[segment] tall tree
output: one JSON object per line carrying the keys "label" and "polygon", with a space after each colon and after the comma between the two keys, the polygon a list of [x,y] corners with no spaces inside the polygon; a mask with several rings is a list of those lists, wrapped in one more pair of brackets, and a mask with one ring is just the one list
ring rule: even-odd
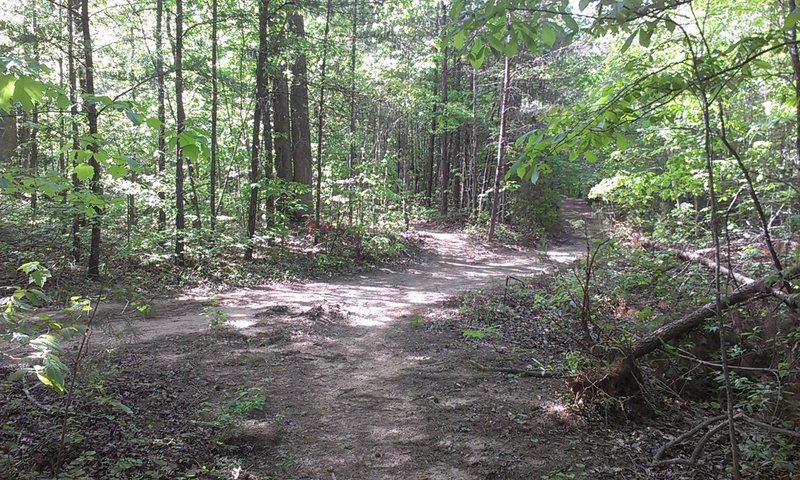
{"label": "tall tree", "polygon": [[213,234],[215,226],[217,212],[216,210],[217,159],[218,143],[218,75],[218,0],[212,0],[212,31],[211,40],[212,44],[211,59],[211,115],[210,148],[209,183],[210,217],[210,228]]}
{"label": "tall tree", "polygon": [[261,122],[266,101],[266,67],[267,45],[268,0],[259,0],[259,24],[258,28],[259,46],[257,57],[257,63],[255,75],[256,80],[255,99],[251,145],[250,166],[249,176],[250,188],[247,219],[247,230],[248,242],[245,252],[245,260],[251,260],[253,255],[253,239],[255,234],[258,215],[259,182],[260,178],[259,170],[260,162],[260,136]]}
{"label": "tall tree", "polygon": [[321,225],[321,209],[322,211],[321,197],[323,166],[323,151],[324,137],[325,115],[325,93],[326,71],[328,56],[328,40],[330,29],[330,21],[332,10],[331,0],[327,0],[325,22],[323,38],[323,47],[320,74],[319,99],[317,117],[317,134],[318,138],[317,147],[317,161],[316,165],[317,169],[315,196],[315,224],[318,230]]}
{"label": "tall tree", "polygon": [[[356,75],[355,71],[356,63],[356,45],[358,26],[358,0],[353,0],[352,5],[349,68],[350,86],[348,108],[349,108],[348,139],[349,146],[348,150],[347,167],[347,175],[351,180],[354,175],[354,171],[356,152],[355,132],[356,130]],[[352,224],[353,216],[353,208],[352,195],[348,195],[348,220]],[[354,185],[350,184],[348,188],[352,189]]]}
{"label": "tall tree", "polygon": [[491,205],[490,225],[488,235],[489,242],[494,239],[499,209],[500,199],[500,185],[504,170],[504,158],[505,140],[507,116],[507,109],[508,93],[510,81],[510,58],[504,54],[503,59],[503,77],[500,97],[499,130],[497,144],[497,151]]}
{"label": "tall tree", "polygon": [[[98,111],[94,101],[84,101],[84,107],[87,116],[88,130],[88,149],[93,153],[89,162],[93,169],[93,173],[90,182],[92,192],[99,200],[102,196],[103,192],[101,181],[101,168],[96,155],[99,149],[97,144],[98,128]],[[94,85],[94,66],[88,0],[82,0],[80,17],[83,42],[84,92],[89,98],[95,94]],[[90,252],[87,272],[89,277],[93,279],[99,278],[100,274],[101,222],[104,211],[102,206],[93,206],[94,214],[91,218]]]}
{"label": "tall tree", "polygon": [[[312,158],[310,140],[309,101],[307,77],[307,62],[302,43],[299,50],[296,54],[292,66],[292,77],[290,101],[291,105],[291,123],[292,157],[294,170],[293,175],[293,181],[311,187],[312,183]],[[301,43],[305,38],[304,18],[301,14],[293,13],[288,16],[288,28]],[[312,206],[312,196],[310,189],[300,196],[302,201],[311,212]]]}
{"label": "tall tree", "polygon": [[442,37],[441,41],[442,45],[441,60],[440,84],[441,121],[439,173],[440,203],[440,213],[447,216],[448,210],[448,197],[450,178],[450,160],[448,154],[447,109],[448,94],[447,85],[447,73],[448,63],[447,48],[444,37],[446,34],[447,10],[443,0],[441,3],[441,24],[440,28]]}
{"label": "tall tree", "polygon": [[[166,144],[165,140],[166,128],[165,95],[166,91],[165,78],[163,64],[163,28],[164,0],[157,0],[156,7],[156,27],[155,36],[156,52],[155,64],[157,88],[157,114],[159,123],[157,135],[157,168],[159,177],[163,180],[164,173],[166,165]],[[166,194],[162,189],[158,193],[159,200],[158,219],[158,229],[163,232],[166,228],[166,213],[164,209],[164,205],[166,201]]]}
{"label": "tall tree", "polygon": [[[273,76],[272,87],[274,123],[273,127],[275,155],[276,176],[290,183],[293,179],[291,139],[289,103],[289,91],[283,63],[281,60],[278,70]],[[285,41],[285,34],[283,28],[277,34],[277,46],[283,49]]]}
{"label": "tall tree", "polygon": [[[176,0],[175,37],[175,92],[176,114],[176,138],[180,138],[185,129],[185,113],[183,99],[184,88],[183,71],[183,0]],[[175,195],[176,208],[175,223],[176,232],[175,243],[175,252],[178,264],[184,264],[185,228],[184,195],[184,167],[183,148],[179,140],[175,148],[176,162]]]}

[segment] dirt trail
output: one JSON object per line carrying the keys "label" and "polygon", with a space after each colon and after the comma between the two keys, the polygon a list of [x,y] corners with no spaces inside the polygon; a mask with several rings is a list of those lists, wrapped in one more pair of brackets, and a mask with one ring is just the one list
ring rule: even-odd
{"label": "dirt trail", "polygon": [[[231,332],[208,334],[208,319],[199,315],[203,307],[196,299],[184,298],[160,306],[158,318],[135,323],[140,336],[135,347],[144,351],[162,351],[151,367],[176,371],[191,364],[196,388],[234,389],[245,384],[264,384],[268,405],[247,422],[247,428],[229,440],[253,478],[330,479],[443,479],[537,478],[570,466],[587,447],[581,445],[556,392],[563,390],[560,380],[509,381],[501,375],[478,370],[469,360],[492,362],[506,350],[496,345],[477,347],[459,338],[459,332],[441,331],[413,321],[458,293],[505,281],[506,275],[523,276],[546,272],[554,262],[569,262],[584,249],[584,240],[576,233],[565,235],[562,242],[544,251],[485,248],[460,233],[421,232],[427,253],[416,265],[400,270],[387,269],[322,281],[239,290],[220,296],[217,303],[225,312]],[[561,212],[568,219],[592,217],[587,204],[566,199]],[[191,344],[190,336],[205,335],[205,340]]]}

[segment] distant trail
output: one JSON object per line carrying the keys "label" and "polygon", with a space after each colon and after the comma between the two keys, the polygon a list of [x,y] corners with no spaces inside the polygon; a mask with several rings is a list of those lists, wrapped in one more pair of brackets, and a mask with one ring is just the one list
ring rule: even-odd
{"label": "distant trail", "polygon": [[[236,328],[245,328],[255,323],[255,314],[263,309],[279,305],[290,305],[297,309],[306,309],[321,305],[337,305],[349,315],[353,324],[367,326],[383,325],[469,290],[505,281],[507,275],[518,277],[534,275],[548,271],[553,263],[569,263],[583,253],[585,246],[583,235],[567,225],[569,220],[582,219],[591,223],[592,213],[586,202],[576,199],[564,199],[561,208],[563,226],[558,236],[546,250],[525,249],[517,250],[502,247],[490,248],[461,233],[422,230],[418,232],[424,243],[424,253],[413,265],[396,268],[382,268],[363,273],[307,282],[270,284],[262,287],[239,289],[218,296],[228,317]],[[170,301],[159,307],[160,317],[169,316],[166,322],[148,320],[134,325],[141,341],[163,335],[207,330],[208,320],[197,315],[196,309],[173,308]],[[204,300],[187,294],[179,300]]]}

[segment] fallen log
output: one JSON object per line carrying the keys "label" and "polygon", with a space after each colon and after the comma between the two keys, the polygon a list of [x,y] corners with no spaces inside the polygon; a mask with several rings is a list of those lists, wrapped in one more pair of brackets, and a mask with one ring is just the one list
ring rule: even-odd
{"label": "fallen log", "polygon": [[[646,238],[640,238],[639,243],[647,247],[670,252],[680,259],[705,266],[713,270],[718,266],[715,261],[697,252],[692,252],[683,250],[679,250]],[[733,279],[740,284],[745,285],[754,283],[756,280],[734,271],[722,265],[719,266],[720,273]],[[789,306],[793,307],[797,307],[797,300],[779,288],[770,288],[767,293],[777,298]]]}
{"label": "fallen log", "polygon": [[[617,394],[630,389],[624,388],[637,380],[631,377],[636,373],[634,360],[654,351],[663,345],[682,336],[699,326],[706,320],[716,315],[716,301],[711,301],[678,319],[663,325],[655,330],[634,342],[625,356],[616,359],[601,378],[595,381],[588,379],[578,381],[573,388],[577,392],[592,388],[599,388],[605,392]],[[784,269],[783,275],[773,274],[743,285],[729,294],[720,297],[720,311],[724,311],[765,294],[772,295],[773,286],[777,283],[792,280],[800,277],[800,264]]]}

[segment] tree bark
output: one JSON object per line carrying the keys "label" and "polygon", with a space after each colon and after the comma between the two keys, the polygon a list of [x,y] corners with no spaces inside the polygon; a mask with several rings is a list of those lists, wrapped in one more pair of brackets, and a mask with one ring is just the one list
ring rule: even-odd
{"label": "tree bark", "polygon": [[[292,159],[294,168],[293,181],[309,187],[308,191],[301,195],[301,200],[310,213],[312,208],[312,195],[310,189],[312,185],[312,158],[310,140],[310,126],[308,106],[307,63],[305,53],[301,52],[297,55],[291,69],[293,73],[290,99],[291,109]],[[302,14],[291,14],[288,19],[288,27],[295,36],[301,39],[305,37],[304,20]]]}
{"label": "tree bark", "polygon": [[279,71],[273,78],[274,138],[276,169],[276,173],[277,177],[290,183],[293,179],[293,174],[291,144],[289,108],[289,94],[287,80],[285,75]]}
{"label": "tree bark", "polygon": [[[447,85],[447,68],[448,62],[447,51],[447,47],[443,46],[442,51],[440,98],[440,102],[442,106],[442,115],[440,145],[439,174],[440,202],[440,212],[443,216],[448,214],[448,198],[450,178],[450,160],[448,154],[447,112],[447,102],[448,98]],[[441,1],[441,33],[444,35],[447,19],[445,2]]]}
{"label": "tree bark", "polygon": [[[78,8],[77,0],[69,0],[69,7],[67,11],[68,45],[67,44],[69,94],[70,104],[71,137],[72,143],[72,151],[76,153],[79,148],[78,109],[78,95],[77,74],[75,66],[74,38],[74,29],[78,19],[76,15]],[[81,261],[81,241],[80,230],[82,222],[82,218],[81,214],[75,213],[72,219],[71,228],[71,253],[74,261],[77,263]],[[73,190],[78,191],[80,187],[80,182],[73,170],[71,177]],[[76,160],[73,159],[73,169],[76,164]]]}
{"label": "tree bark", "polygon": [[[185,114],[183,102],[183,68],[182,64],[183,46],[183,0],[176,0],[175,62],[175,91],[176,113],[176,137],[180,138],[185,129]],[[184,164],[183,151],[179,140],[176,144],[176,167],[175,196],[176,208],[175,225],[176,229],[175,246],[176,259],[179,265],[184,265],[184,249],[185,241],[184,236],[185,224],[184,201]]]}
{"label": "tree bark", "polygon": [[[88,0],[81,0],[81,25],[83,41],[84,67],[84,93],[88,96],[94,95],[94,72]],[[94,206],[94,215],[90,221],[91,228],[90,245],[90,252],[87,273],[89,278],[98,279],[100,275],[101,221],[104,214],[104,208],[100,206]],[[98,146],[94,140],[98,133],[98,113],[95,103],[90,101],[84,101],[84,107],[87,116],[88,130],[90,138],[88,149],[94,153],[98,152]],[[102,198],[103,190],[101,182],[101,168],[94,154],[89,161],[94,170],[90,183],[92,192],[98,199]]]}
{"label": "tree bark", "polygon": [[317,147],[317,167],[315,199],[315,236],[321,227],[321,212],[322,208],[321,201],[321,191],[323,168],[324,120],[325,116],[325,88],[328,47],[328,40],[330,28],[330,20],[332,12],[332,5],[331,0],[327,0],[325,23],[323,38],[323,48],[320,73],[319,101],[318,105],[317,126],[317,134],[318,138]]}
{"label": "tree bark", "polygon": [[[355,134],[356,128],[356,76],[355,72],[356,60],[356,48],[358,17],[358,0],[353,0],[351,23],[350,54],[350,85],[348,137],[349,146],[348,155],[348,179],[352,179],[348,184],[348,189],[352,190],[354,186],[351,181],[354,176],[354,172],[356,152]],[[352,225],[353,217],[353,208],[352,195],[348,193],[348,221]]]}
{"label": "tree bark", "polygon": [[266,69],[268,5],[268,0],[259,0],[259,24],[258,29],[259,47],[257,56],[255,102],[253,121],[249,178],[250,186],[247,220],[247,230],[248,242],[244,255],[246,260],[251,260],[253,255],[253,243],[258,217],[258,204],[259,188],[258,183],[260,179],[259,169],[260,163],[260,136],[262,113],[266,100]]}
{"label": "tree bark", "polygon": [[506,108],[510,78],[510,60],[508,56],[503,56],[504,67],[503,70],[503,79],[500,103],[500,109],[499,116],[500,126],[497,145],[497,151],[491,208],[490,225],[488,235],[489,242],[494,239],[499,208],[500,198],[500,185],[504,167],[504,156],[506,121]]}
{"label": "tree bark", "polygon": [[[218,0],[212,0],[212,29],[211,40],[212,44],[211,55],[211,114],[209,183],[210,217],[210,228],[212,235],[215,230],[215,226],[217,213],[216,206],[216,191],[217,181],[218,123]],[[160,2],[164,0],[157,0]]]}
{"label": "tree bark", "polygon": [[[163,66],[163,24],[164,0],[157,0],[156,9],[156,29],[155,33],[156,51],[155,67],[156,71],[158,114],[159,125],[157,135],[157,148],[158,152],[157,165],[158,176],[163,182],[163,178],[166,165],[166,143],[165,139],[166,129],[165,95],[166,91],[165,78]],[[162,232],[166,230],[166,213],[164,209],[164,205],[166,201],[166,194],[163,190],[158,192],[159,201],[158,218],[158,229]]]}

